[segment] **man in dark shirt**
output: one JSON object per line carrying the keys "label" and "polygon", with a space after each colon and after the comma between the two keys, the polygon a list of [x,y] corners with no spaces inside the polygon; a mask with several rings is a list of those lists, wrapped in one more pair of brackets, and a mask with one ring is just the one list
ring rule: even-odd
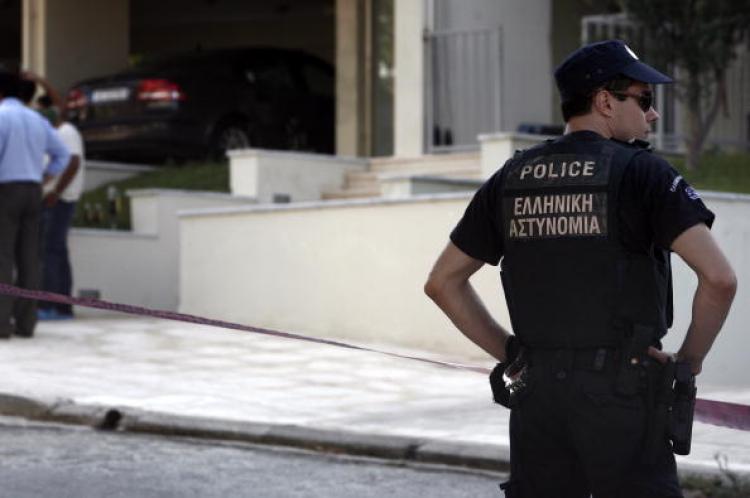
{"label": "man in dark shirt", "polygon": [[[621,384],[631,370],[639,378],[657,378],[668,361],[687,361],[696,375],[726,317],[736,289],[736,276],[709,231],[714,218],[696,193],[668,163],[635,143],[646,139],[659,115],[653,107],[651,84],[668,83],[671,79],[639,61],[623,42],[614,40],[585,46],[569,56],[555,72],[566,126],[566,135],[515,155],[477,191],[432,270],[424,289],[464,335],[501,362],[514,360],[520,346],[524,348],[524,388],[511,406],[511,477],[503,487],[508,497],[682,497],[672,452],[664,431],[654,434],[648,382],[639,380],[634,389]],[[680,350],[673,356],[661,351],[660,340],[672,322],[670,251],[678,253],[699,277],[691,323]],[[514,335],[510,334],[491,317],[468,280],[484,264],[499,264]],[[629,357],[626,346],[645,334],[646,342]]]}

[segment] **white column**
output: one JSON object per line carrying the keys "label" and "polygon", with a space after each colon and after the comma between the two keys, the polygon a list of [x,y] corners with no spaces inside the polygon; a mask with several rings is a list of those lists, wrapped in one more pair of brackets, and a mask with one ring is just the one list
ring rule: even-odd
{"label": "white column", "polygon": [[46,41],[46,76],[63,92],[80,79],[109,74],[123,69],[128,65],[130,24],[129,11],[129,0],[81,0],[47,1]]}
{"label": "white column", "polygon": [[336,154],[346,156],[359,156],[362,152],[361,140],[362,128],[363,96],[362,73],[362,35],[361,31],[362,5],[361,0],[336,0]]}
{"label": "white column", "polygon": [[46,70],[46,12],[47,0],[23,0],[22,9],[22,58],[21,65],[23,69],[30,70],[35,72],[44,74]]}
{"label": "white column", "polygon": [[395,0],[394,7],[394,155],[400,157],[415,157],[423,154],[424,146],[424,55],[423,32],[425,24],[425,0]]}
{"label": "white column", "polygon": [[23,0],[22,25],[22,66],[44,76],[63,93],[77,80],[109,73],[123,69],[127,65],[129,50],[129,0],[68,0],[64,2],[43,0]]}

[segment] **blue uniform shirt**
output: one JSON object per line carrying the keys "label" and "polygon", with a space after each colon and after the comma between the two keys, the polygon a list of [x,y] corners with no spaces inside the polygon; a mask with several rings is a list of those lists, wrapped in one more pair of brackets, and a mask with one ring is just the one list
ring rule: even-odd
{"label": "blue uniform shirt", "polygon": [[[0,183],[19,182],[34,182],[41,183],[44,173],[56,175],[63,171],[69,162],[70,154],[50,124],[36,112],[28,108],[15,98],[7,97],[0,101]],[[51,158],[46,165],[45,152]]]}

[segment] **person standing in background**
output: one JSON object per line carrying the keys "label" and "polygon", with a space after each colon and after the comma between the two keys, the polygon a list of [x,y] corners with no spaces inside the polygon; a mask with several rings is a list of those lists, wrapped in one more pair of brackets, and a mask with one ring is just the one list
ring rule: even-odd
{"label": "person standing in background", "polygon": [[[43,191],[42,226],[42,267],[43,271],[42,290],[65,295],[72,295],[72,274],[68,246],[68,235],[77,202],[83,190],[85,159],[83,140],[77,128],[69,122],[63,120],[64,102],[60,95],[48,81],[38,75],[28,72],[23,75],[25,79],[40,85],[47,94],[38,99],[39,110],[56,129],[59,137],[69,150],[71,155],[67,166],[61,175],[45,183]],[[44,320],[73,318],[72,306],[64,303],[40,302],[38,308],[38,318]]]}
{"label": "person standing in background", "polygon": [[[67,166],[70,156],[68,150],[49,123],[36,112],[26,107],[18,98],[21,83],[18,75],[0,68],[0,283],[15,284],[20,287],[32,290],[38,289],[40,281],[39,260],[39,240],[41,207],[40,202],[43,177],[57,175]],[[13,335],[29,338],[33,336],[37,318],[37,306],[34,300],[15,300],[9,296],[0,296],[0,338],[6,339]],[[49,155],[49,161],[45,168],[45,153]]]}

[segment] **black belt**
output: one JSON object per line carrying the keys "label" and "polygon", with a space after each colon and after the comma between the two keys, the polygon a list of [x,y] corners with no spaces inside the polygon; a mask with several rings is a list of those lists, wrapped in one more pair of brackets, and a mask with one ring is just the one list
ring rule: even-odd
{"label": "black belt", "polygon": [[618,363],[620,353],[620,349],[610,348],[597,348],[593,349],[535,349],[527,351],[530,366],[553,366],[562,368],[601,371],[615,367]]}

